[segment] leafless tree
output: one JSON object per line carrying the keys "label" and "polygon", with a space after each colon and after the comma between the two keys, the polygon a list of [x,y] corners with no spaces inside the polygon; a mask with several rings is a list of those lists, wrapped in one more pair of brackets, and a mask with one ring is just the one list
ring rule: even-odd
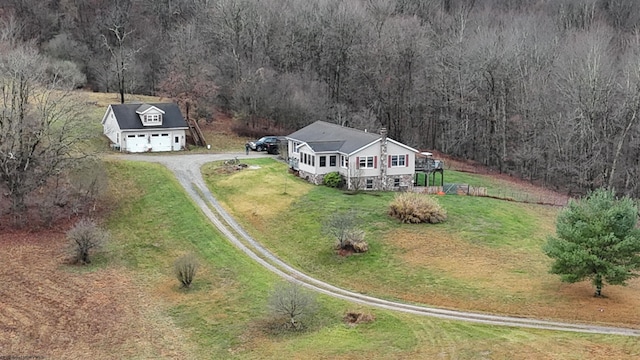
{"label": "leafless tree", "polygon": [[298,330],[302,327],[304,319],[312,316],[315,312],[317,307],[317,303],[313,294],[303,289],[301,285],[293,282],[277,283],[269,296],[268,304],[271,314],[278,318],[282,318],[285,329]]}
{"label": "leafless tree", "polygon": [[67,237],[70,242],[70,247],[73,258],[72,259],[74,263],[83,264],[87,264],[91,263],[90,256],[92,253],[98,250],[105,244],[109,237],[109,233],[102,229],[92,220],[84,218],[76,223],[67,233]]}
{"label": "leafless tree", "polygon": [[134,31],[133,27],[129,25],[129,17],[132,10],[130,1],[125,0],[121,1],[116,1],[112,6],[111,11],[106,19],[106,28],[107,32],[101,35],[105,47],[109,51],[112,60],[117,81],[117,85],[121,103],[124,103],[124,96],[126,85],[127,74],[131,69],[134,59],[135,54],[141,50],[139,47],[135,47],[131,45],[131,36]]}
{"label": "leafless tree", "polygon": [[349,238],[351,234],[358,230],[359,221],[357,212],[353,209],[348,211],[340,211],[334,212],[323,222],[322,229],[323,233],[331,235],[337,242],[337,247],[342,249],[348,245]]}
{"label": "leafless tree", "polygon": [[85,138],[84,127],[80,125],[80,113],[77,102],[73,100],[71,93],[58,86],[64,83],[58,76],[47,75],[47,59],[39,54],[35,48],[28,44],[13,46],[3,43],[0,46],[0,184],[11,200],[11,211],[16,215],[25,209],[25,197],[71,164],[74,159],[83,155],[77,145]]}

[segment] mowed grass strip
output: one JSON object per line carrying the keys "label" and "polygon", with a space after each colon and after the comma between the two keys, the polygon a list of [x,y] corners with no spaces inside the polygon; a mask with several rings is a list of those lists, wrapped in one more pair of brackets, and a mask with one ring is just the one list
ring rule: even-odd
{"label": "mowed grass strip", "polygon": [[[387,208],[394,195],[390,192],[348,194],[322,186],[314,186],[287,173],[287,165],[268,159],[262,159],[258,162],[246,161],[259,167],[230,174],[218,171],[217,164],[206,165],[203,170],[211,189],[221,201],[254,236],[285,261],[307,273],[342,287],[377,296],[453,308],[532,317],[636,326],[640,323],[640,280],[630,281],[628,287],[606,286],[607,298],[601,299],[593,298],[590,283],[565,284],[548,272],[551,261],[540,251],[548,235],[555,231],[556,207],[516,203],[488,198],[450,195],[436,197],[448,212],[448,220],[442,224],[430,225],[401,224],[387,215]],[[323,234],[321,224],[331,213],[353,209],[359,210],[370,249],[369,253],[347,257],[338,256],[333,249],[334,240]]]}
{"label": "mowed grass strip", "polygon": [[[109,227],[114,239],[110,249],[115,261],[121,262],[138,273],[141,281],[147,284],[152,296],[165,303],[179,325],[193,330],[195,341],[209,354],[223,356],[237,341],[237,334],[243,331],[248,321],[263,308],[266,290],[274,277],[260,269],[258,265],[242,255],[220,235],[186,196],[179,184],[167,169],[157,164],[118,162],[110,162],[108,167],[113,193],[120,194],[118,210],[114,211],[109,221]],[[202,265],[189,292],[181,290],[173,274],[173,262],[181,255],[189,252],[195,253]],[[115,191],[121,187],[125,190]]]}
{"label": "mowed grass strip", "polygon": [[[640,345],[635,339],[483,326],[378,310],[320,296],[319,313],[304,332],[275,335],[265,330],[267,293],[276,279],[237,250],[218,234],[189,199],[169,171],[158,165],[132,162],[108,162],[110,181],[110,194],[116,206],[108,222],[114,238],[104,259],[108,266],[126,266],[144,292],[138,295],[160,311],[170,315],[177,330],[184,332],[197,349],[197,358],[206,359],[321,359],[385,359],[438,358],[473,359],[483,358],[536,359],[570,359],[587,358],[594,354],[609,354],[617,359],[632,359],[640,353]],[[190,291],[180,290],[172,274],[172,264],[178,255],[186,252],[194,252],[203,264]],[[341,317],[348,311],[368,313],[376,319],[372,322],[353,326],[344,324]],[[274,190],[272,196],[303,196],[308,193],[305,183],[289,178],[286,193]],[[274,165],[260,159],[260,168]],[[276,174],[264,172],[266,180]],[[358,282],[358,274],[351,278]]]}

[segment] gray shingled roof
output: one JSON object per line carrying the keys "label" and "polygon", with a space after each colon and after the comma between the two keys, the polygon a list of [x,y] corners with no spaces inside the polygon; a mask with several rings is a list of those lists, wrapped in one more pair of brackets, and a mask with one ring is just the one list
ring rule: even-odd
{"label": "gray shingled roof", "polygon": [[317,121],[287,136],[290,139],[306,143],[316,152],[340,152],[349,154],[365,146],[377,141],[381,138],[381,134],[372,133],[321,121]]}
{"label": "gray shingled roof", "polygon": [[[175,103],[153,103],[147,104],[131,103],[129,104],[112,104],[111,106],[121,130],[132,129],[168,128],[189,128],[179,109]],[[154,126],[143,126],[139,115],[135,112],[143,105],[149,105],[154,106],[164,111],[162,125]]]}

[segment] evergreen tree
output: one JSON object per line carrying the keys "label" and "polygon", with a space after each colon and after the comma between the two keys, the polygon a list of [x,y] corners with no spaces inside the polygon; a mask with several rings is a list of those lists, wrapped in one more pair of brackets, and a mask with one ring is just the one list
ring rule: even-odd
{"label": "evergreen tree", "polygon": [[591,279],[596,289],[595,296],[601,296],[602,287],[605,282],[611,285],[626,285],[626,281],[639,275],[636,271],[640,268],[640,232],[636,227],[638,216],[638,208],[629,197],[618,199],[612,191],[600,189],[590,193],[580,200],[570,201],[567,207],[557,216],[556,235],[549,238],[543,250],[547,255],[555,260],[550,272],[561,276],[562,281],[573,283],[586,279]]}

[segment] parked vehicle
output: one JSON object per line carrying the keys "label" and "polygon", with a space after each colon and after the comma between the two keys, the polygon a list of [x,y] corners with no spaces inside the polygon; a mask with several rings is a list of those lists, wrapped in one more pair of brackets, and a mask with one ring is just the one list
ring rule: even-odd
{"label": "parked vehicle", "polygon": [[256,151],[263,151],[267,150],[270,146],[275,146],[276,148],[280,140],[275,136],[266,136],[254,141],[249,142],[248,144],[250,149]]}
{"label": "parked vehicle", "polygon": [[273,155],[278,155],[280,151],[279,149],[280,145],[280,141],[275,142],[277,143],[268,143],[266,149],[267,153]]}

